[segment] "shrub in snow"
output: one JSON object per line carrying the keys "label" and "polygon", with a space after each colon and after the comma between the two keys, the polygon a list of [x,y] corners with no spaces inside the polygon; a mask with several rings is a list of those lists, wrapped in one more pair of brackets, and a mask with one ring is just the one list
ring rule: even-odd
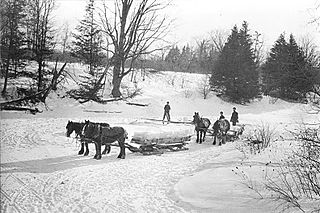
{"label": "shrub in snow", "polygon": [[177,75],[168,75],[168,78],[166,79],[168,84],[174,87],[175,86],[176,76]]}
{"label": "shrub in snow", "polygon": [[320,113],[320,86],[314,86],[314,92],[309,92],[306,97],[308,102],[312,109],[314,111],[318,113]]}
{"label": "shrub in snow", "polygon": [[320,127],[312,128],[303,126],[296,132],[292,132],[299,144],[299,149],[292,154],[289,159],[283,162],[280,167],[275,169],[277,174],[274,178],[267,179],[266,188],[274,194],[273,199],[279,200],[283,201],[282,205],[286,208],[290,208],[294,207],[299,209],[304,212],[320,212],[320,133]]}
{"label": "shrub in snow", "polygon": [[200,81],[198,84],[198,90],[200,94],[201,94],[204,99],[208,99],[207,98],[209,94],[211,89],[210,82],[210,75],[205,75]]}
{"label": "shrub in snow", "polygon": [[[252,181],[252,175],[257,174],[257,171],[249,175],[244,170],[237,167],[233,170],[235,174],[239,176],[243,181],[244,185],[258,194],[260,198],[277,201],[278,205],[275,207],[280,211],[285,211],[292,212],[293,207],[305,212],[320,212],[320,130],[320,126],[312,127],[301,126],[298,130],[292,133],[298,146],[294,151],[292,151],[293,147],[288,147],[291,152],[283,153],[286,156],[282,156],[280,161],[276,164],[270,161],[262,170],[264,176],[259,183]],[[267,128],[263,128],[264,131],[257,132],[258,136],[265,135],[269,135]]]}
{"label": "shrub in snow", "polygon": [[237,146],[237,149],[241,151],[244,155],[244,156],[248,157],[248,153],[253,154],[259,153],[266,148],[269,147],[271,142],[275,140],[276,133],[275,128],[271,127],[268,123],[261,122],[261,124],[260,125],[256,125],[254,129],[246,133],[245,138],[248,138],[245,140]]}
{"label": "shrub in snow", "polygon": [[186,90],[183,91],[185,99],[186,98],[191,98],[193,94],[191,90],[186,89]]}
{"label": "shrub in snow", "polygon": [[138,87],[138,84],[136,83],[131,83],[129,86],[129,84],[127,85],[123,84],[121,85],[122,93],[124,98],[133,98],[137,96],[142,94],[142,89]]}

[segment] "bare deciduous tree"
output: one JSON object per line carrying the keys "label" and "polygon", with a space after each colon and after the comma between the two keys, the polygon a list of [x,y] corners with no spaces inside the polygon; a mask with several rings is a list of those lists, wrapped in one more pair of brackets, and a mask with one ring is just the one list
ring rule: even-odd
{"label": "bare deciduous tree", "polygon": [[[60,41],[61,39],[60,46],[61,50],[61,54],[60,58],[58,55],[56,58],[55,66],[52,72],[53,77],[52,75],[51,86],[52,90],[56,90],[59,82],[58,79],[62,76],[64,75],[64,69],[66,66],[68,62],[66,58],[66,53],[68,46],[69,38],[70,36],[69,25],[65,23],[62,29],[62,34],[59,39]],[[57,69],[58,63],[59,61],[63,61],[64,63],[60,69],[59,73]]]}
{"label": "bare deciduous tree", "polygon": [[319,48],[315,43],[310,35],[304,35],[300,40],[300,45],[305,56],[308,62],[311,66],[310,69],[313,69],[315,73],[314,78],[314,84],[311,91],[309,93],[307,97],[308,101],[312,108],[316,113],[320,113],[320,53],[318,49]]}
{"label": "bare deciduous tree", "polygon": [[38,62],[38,91],[43,90],[43,69],[45,61],[48,57],[48,56],[52,54],[54,44],[53,41],[53,30],[52,21],[51,17],[55,6],[55,0],[29,0],[28,5],[30,13],[28,18],[27,37],[29,43],[29,47],[32,52],[31,58]]}
{"label": "bare deciduous tree", "polygon": [[220,53],[221,53],[222,50],[224,46],[227,41],[228,35],[229,35],[229,31],[225,30],[221,30],[217,29],[217,30],[212,31],[209,33],[210,41],[208,42],[212,43],[213,48]]}
{"label": "bare deciduous tree", "polygon": [[204,76],[203,77],[198,84],[198,90],[200,94],[201,94],[204,99],[208,99],[207,98],[209,94],[211,89],[210,82],[210,76],[211,75],[207,74]]}
{"label": "bare deciduous tree", "polygon": [[10,70],[14,70],[16,76],[17,67],[22,64],[21,61],[24,51],[23,52],[24,39],[23,24],[25,16],[25,2],[22,0],[5,0],[0,2],[0,50],[0,75],[4,75],[4,83],[2,93],[4,95],[6,94],[9,75]]}
{"label": "bare deciduous tree", "polygon": [[301,47],[309,63],[311,63],[311,65],[315,67],[319,67],[320,65],[320,53],[318,50],[319,47],[316,45],[313,39],[310,35],[304,35],[304,36],[300,38],[299,46]]}
{"label": "bare deciduous tree", "polygon": [[310,22],[308,23],[315,24],[319,27],[320,25],[320,2],[318,2],[320,1],[316,2],[314,8],[311,8],[309,11],[311,18]]}
{"label": "bare deciduous tree", "polygon": [[259,67],[260,66],[261,66],[265,58],[265,52],[263,48],[264,46],[264,42],[262,38],[261,39],[261,34],[258,32],[256,30],[253,36],[253,45],[254,49],[253,50],[256,57],[255,61]]}
{"label": "bare deciduous tree", "polygon": [[[142,0],[138,1],[128,0],[115,0],[112,6],[106,0],[103,4],[102,12],[100,14],[103,31],[113,47],[111,51],[112,56],[113,74],[113,86],[112,93],[113,97],[121,97],[120,85],[123,78],[133,70],[133,64],[140,56],[148,54],[160,49],[155,47],[155,42],[162,40],[163,42],[163,37],[167,34],[169,25],[168,19],[164,16],[160,16],[160,11],[165,8],[168,4],[154,0]],[[126,70],[126,63],[130,63],[129,64]]]}

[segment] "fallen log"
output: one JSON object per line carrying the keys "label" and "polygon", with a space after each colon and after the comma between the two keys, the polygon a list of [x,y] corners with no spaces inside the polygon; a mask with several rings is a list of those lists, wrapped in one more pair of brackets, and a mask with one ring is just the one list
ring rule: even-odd
{"label": "fallen log", "polygon": [[43,111],[41,111],[37,108],[20,107],[18,106],[4,105],[2,106],[1,104],[0,108],[1,110],[16,111],[28,111],[32,114],[40,113]]}
{"label": "fallen log", "polygon": [[123,98],[121,97],[119,98],[114,98],[106,99],[102,99],[101,98],[100,103],[105,103],[117,101],[123,100]]}
{"label": "fallen log", "polygon": [[3,106],[12,104],[17,103],[24,101],[35,99],[37,99],[41,100],[42,96],[40,96],[42,93],[47,92],[45,91],[49,89],[47,88],[43,90],[30,96],[28,96],[18,99],[8,101],[4,102],[2,102],[1,101],[0,106]]}
{"label": "fallen log", "polygon": [[128,102],[125,104],[132,105],[145,107],[150,105],[149,104],[135,103],[131,102]]}

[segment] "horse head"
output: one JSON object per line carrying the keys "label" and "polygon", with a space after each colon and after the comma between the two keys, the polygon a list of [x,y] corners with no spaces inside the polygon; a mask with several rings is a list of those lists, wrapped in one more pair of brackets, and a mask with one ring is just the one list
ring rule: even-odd
{"label": "horse head", "polygon": [[195,124],[196,125],[200,123],[201,121],[201,120],[200,116],[198,112],[195,112],[195,113],[193,117],[193,122],[192,120],[193,124]]}
{"label": "horse head", "polygon": [[66,131],[67,129],[66,136],[69,137],[70,137],[71,134],[74,130],[74,125],[72,121],[68,121],[67,125],[66,126]]}

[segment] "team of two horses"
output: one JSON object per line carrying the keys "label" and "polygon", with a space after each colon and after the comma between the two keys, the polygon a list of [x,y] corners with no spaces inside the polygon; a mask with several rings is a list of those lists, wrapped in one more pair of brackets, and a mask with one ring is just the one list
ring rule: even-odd
{"label": "team of two horses", "polygon": [[[197,112],[196,111],[193,117],[193,122],[195,126],[195,129],[197,133],[197,137],[196,142],[201,144],[201,143],[205,141],[205,137],[208,130],[211,124],[210,120],[208,118],[204,118],[200,117],[199,113]],[[230,124],[228,120],[224,119],[218,119],[213,125],[213,132],[214,140],[213,145],[216,145],[216,142],[217,138],[221,138],[223,140],[219,140],[219,145],[223,144],[221,142],[225,143],[226,137],[226,135],[230,128]]]}
{"label": "team of two horses", "polygon": [[[69,121],[66,127],[67,131],[67,137],[71,137],[69,136],[75,131],[76,137],[80,138],[81,144],[81,148],[78,154],[80,155],[84,153],[85,156],[89,154],[89,150],[88,143],[95,143],[96,153],[93,159],[101,159],[101,155],[110,153],[111,149],[111,143],[117,141],[119,145],[120,149],[120,154],[119,152],[118,158],[125,159],[125,140],[128,134],[124,128],[120,127],[110,127],[110,125],[106,123],[93,123],[88,120],[83,123]],[[105,145],[105,150],[101,153],[101,145]],[[85,147],[86,151],[84,152]]]}

